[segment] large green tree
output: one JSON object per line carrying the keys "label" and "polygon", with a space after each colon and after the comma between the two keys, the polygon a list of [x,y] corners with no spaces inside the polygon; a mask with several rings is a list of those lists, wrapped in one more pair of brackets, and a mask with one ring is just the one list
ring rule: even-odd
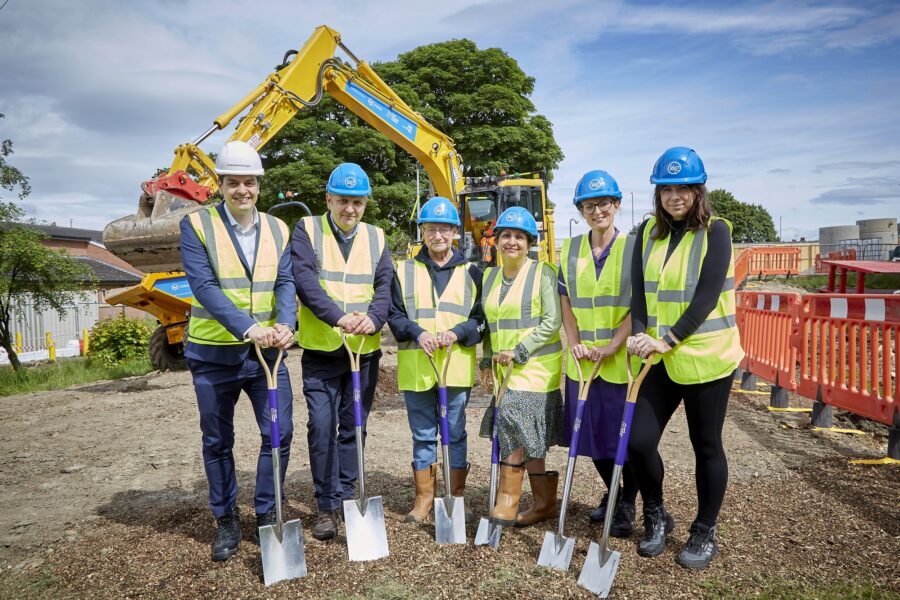
{"label": "large green tree", "polygon": [[[397,60],[373,65],[376,71],[402,99],[453,140],[471,175],[496,174],[502,169],[509,171],[546,171],[549,175],[563,159],[563,153],[554,140],[551,122],[539,113],[529,98],[534,88],[534,79],[525,74],[514,59],[499,48],[478,49],[474,42],[463,39],[422,46],[398,56]],[[325,97],[317,107],[302,110],[261,151],[267,171],[262,183],[261,206],[274,204],[278,192],[291,190],[316,213],[324,210],[324,184],[331,170],[341,162],[357,162],[367,171],[374,187],[373,201],[367,210],[366,220],[386,228],[394,248],[403,247],[407,222],[415,201],[416,160],[331,98]],[[422,190],[427,190],[427,175],[421,169]]]}
{"label": "large green tree", "polygon": [[736,199],[733,194],[723,189],[717,189],[710,192],[709,198],[713,214],[727,219],[733,224],[733,241],[740,243],[753,243],[774,242],[778,240],[772,217],[768,211],[761,205],[745,203]]}
{"label": "large green tree", "polygon": [[[84,284],[93,280],[93,275],[88,267],[71,258],[67,251],[48,248],[42,245],[43,234],[29,226],[22,209],[12,202],[5,202],[0,195],[0,347],[6,350],[11,365],[17,371],[21,366],[13,346],[12,316],[14,307],[27,296],[37,311],[52,307],[62,315],[74,305],[75,293],[83,289]],[[31,192],[28,177],[7,161],[13,152],[11,139],[4,139],[0,145],[0,189],[16,192],[21,201]]]}

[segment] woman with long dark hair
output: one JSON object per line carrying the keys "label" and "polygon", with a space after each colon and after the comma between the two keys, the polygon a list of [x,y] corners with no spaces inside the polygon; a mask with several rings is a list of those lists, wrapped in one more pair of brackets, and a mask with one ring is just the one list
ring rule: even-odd
{"label": "woman with long dark hair", "polygon": [[654,166],[651,183],[655,184],[654,214],[639,227],[632,263],[632,336],[625,342],[630,352],[655,362],[640,389],[627,453],[643,499],[644,533],[637,552],[644,557],[658,556],[666,547],[666,535],[674,529],[674,520],[663,505],[664,466],[658,451],[659,440],[674,411],[683,402],[696,463],[698,509],[687,542],[676,562],[689,569],[705,569],[717,553],[716,522],[726,491],[728,472],[727,461],[722,443],[722,430],[735,369],[743,355],[736,323],[731,228],[729,221],[711,216],[703,162],[693,149],[678,146],[665,151]]}

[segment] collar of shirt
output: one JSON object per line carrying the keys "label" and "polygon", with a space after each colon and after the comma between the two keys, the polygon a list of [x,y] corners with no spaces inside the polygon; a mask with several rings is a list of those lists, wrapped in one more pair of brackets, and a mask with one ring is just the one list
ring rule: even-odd
{"label": "collar of shirt", "polygon": [[232,227],[241,233],[248,233],[254,230],[259,225],[259,215],[257,210],[254,206],[253,213],[253,224],[245,230],[236,220],[229,209],[227,203],[223,203],[225,212],[228,220]]}
{"label": "collar of shirt", "polygon": [[344,241],[348,241],[354,238],[358,231],[359,225],[358,223],[349,233],[346,233],[335,224],[332,217],[330,212],[327,212],[327,218],[328,222],[332,229],[332,231]]}

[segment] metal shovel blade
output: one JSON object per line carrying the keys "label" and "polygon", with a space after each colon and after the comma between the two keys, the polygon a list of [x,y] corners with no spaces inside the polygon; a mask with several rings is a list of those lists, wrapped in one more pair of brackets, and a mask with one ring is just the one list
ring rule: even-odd
{"label": "metal shovel blade", "polygon": [[435,518],[435,538],[437,544],[466,544],[464,497],[453,497],[449,498],[451,511],[447,509],[448,497],[435,498],[434,504]]}
{"label": "metal shovel blade", "polygon": [[552,532],[547,531],[545,535],[538,560],[538,565],[563,571],[567,571],[570,565],[575,545],[575,537],[570,537],[560,536]]}
{"label": "metal shovel blade", "polygon": [[344,514],[349,561],[365,561],[374,560],[385,557],[389,554],[386,532],[383,503],[380,495],[362,500],[347,500],[343,501]]}
{"label": "metal shovel blade", "polygon": [[264,578],[264,582],[267,587],[279,581],[305,577],[307,573],[301,524],[299,518],[283,523],[282,529],[282,540],[278,539],[276,525],[270,525],[259,528],[259,536]]}
{"label": "metal shovel blade", "polygon": [[502,531],[502,525],[491,523],[488,518],[482,517],[479,522],[479,525],[476,533],[474,545],[487,545],[494,549],[498,549]]}
{"label": "metal shovel blade", "polygon": [[617,551],[609,551],[605,557],[601,557],[600,545],[592,541],[589,547],[587,557],[577,582],[579,586],[583,587],[596,594],[601,598],[605,598],[609,595],[621,558],[621,553]]}

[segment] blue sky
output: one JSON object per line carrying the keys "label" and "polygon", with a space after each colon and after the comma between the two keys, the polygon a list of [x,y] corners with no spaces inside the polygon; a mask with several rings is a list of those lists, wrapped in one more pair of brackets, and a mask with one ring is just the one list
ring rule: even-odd
{"label": "blue sky", "polygon": [[[574,184],[587,169],[603,168],[616,177],[625,195],[619,224],[631,226],[631,193],[637,219],[650,208],[649,174],[656,157],[670,145],[692,145],[706,162],[710,188],[728,188],[739,200],[765,205],[787,238],[816,238],[820,226],[850,224],[859,219],[900,215],[900,2],[790,2],[677,3],[612,1],[498,2],[461,0],[441,5],[412,1],[359,2],[215,1],[10,0],[0,13],[0,138],[14,139],[13,163],[30,176],[33,189],[26,208],[39,219],[100,230],[108,221],[136,211],[140,182],[171,160],[173,148],[203,132],[215,118],[261,81],[288,48],[298,48],[320,23],[340,30],[348,47],[368,62],[384,60],[422,44],[467,36],[481,47],[503,47],[535,81],[534,105],[553,122],[556,139],[566,156],[549,191],[557,206],[557,232],[568,236]],[[203,147],[214,152],[228,134],[213,136]]]}

